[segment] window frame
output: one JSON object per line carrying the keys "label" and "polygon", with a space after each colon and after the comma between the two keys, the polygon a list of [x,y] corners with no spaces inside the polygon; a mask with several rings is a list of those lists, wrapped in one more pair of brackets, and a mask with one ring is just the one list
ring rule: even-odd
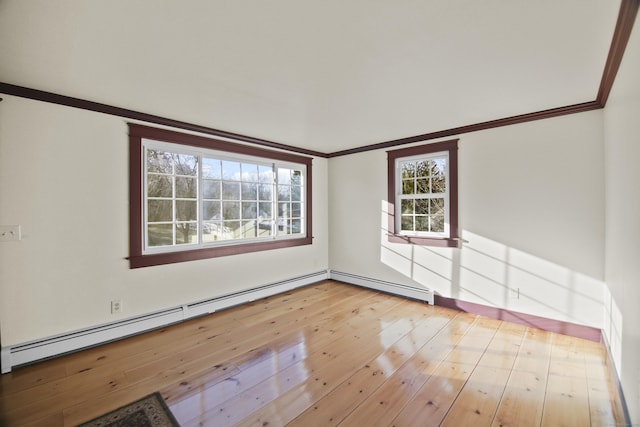
{"label": "window frame", "polygon": [[[130,268],[136,268],[227,256],[260,251],[312,244],[312,158],[291,153],[265,149],[226,140],[222,140],[146,126],[129,122],[130,215]],[[185,150],[202,149],[219,151],[240,157],[247,156],[263,159],[268,162],[285,163],[304,165],[306,169],[305,176],[304,215],[305,233],[261,241],[242,241],[243,239],[227,242],[223,245],[182,248],[175,246],[151,253],[145,253],[144,246],[145,232],[144,211],[144,166],[143,139],[185,146]]]}
{"label": "window frame", "polygon": [[[401,212],[399,221],[396,221],[396,234],[423,237],[445,238],[449,236],[450,221],[449,182],[449,158],[448,151],[439,151],[433,153],[402,157],[395,158],[395,167],[396,201],[399,201],[398,211],[403,210],[402,205],[405,200],[443,199],[445,211],[443,217],[444,226],[442,231],[413,231],[403,230],[402,225],[398,231],[398,223],[402,224],[402,219],[405,213]],[[426,177],[415,176],[407,179],[403,177],[403,173],[402,164],[409,163],[416,163],[419,161],[433,161],[431,160],[443,159],[445,164],[444,176],[445,180],[445,191],[442,193],[420,193],[415,191],[409,194],[403,194],[404,182],[409,180],[416,188],[419,180],[430,179]],[[409,216],[417,217],[422,216],[414,213]],[[440,197],[435,197],[436,194],[440,195]]]}
{"label": "window frame", "polygon": [[[394,150],[387,151],[388,173],[388,227],[387,231],[388,241],[394,243],[415,244],[419,245],[443,247],[459,247],[460,242],[458,220],[458,162],[457,155],[459,139],[455,139]],[[415,233],[401,232],[397,224],[400,207],[396,206],[400,200],[397,194],[397,186],[398,172],[396,166],[397,160],[423,156],[427,157],[440,152],[446,152],[448,156],[447,170],[449,231],[448,236],[422,235]]]}

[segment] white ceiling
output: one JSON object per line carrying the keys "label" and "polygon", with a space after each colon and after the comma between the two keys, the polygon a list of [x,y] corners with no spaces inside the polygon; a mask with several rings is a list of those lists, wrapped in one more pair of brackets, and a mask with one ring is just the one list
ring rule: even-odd
{"label": "white ceiling", "polygon": [[350,1],[256,0],[118,0],[100,1],[0,0],[0,81],[71,96],[326,153],[517,115],[595,100],[621,3],[617,0],[356,0]]}

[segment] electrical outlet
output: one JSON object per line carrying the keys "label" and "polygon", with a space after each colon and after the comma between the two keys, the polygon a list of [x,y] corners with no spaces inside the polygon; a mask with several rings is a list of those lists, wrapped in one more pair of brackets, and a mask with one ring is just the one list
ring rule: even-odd
{"label": "electrical outlet", "polygon": [[112,301],[111,302],[111,313],[114,314],[118,313],[122,313],[123,309],[123,307],[122,300],[114,300]]}
{"label": "electrical outlet", "polygon": [[13,241],[21,241],[21,225],[4,225],[0,227],[0,241],[4,242]]}

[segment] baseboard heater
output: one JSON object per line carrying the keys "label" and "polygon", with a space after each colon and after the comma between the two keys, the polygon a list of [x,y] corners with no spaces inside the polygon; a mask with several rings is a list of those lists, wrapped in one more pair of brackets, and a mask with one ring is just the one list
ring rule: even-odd
{"label": "baseboard heater", "polygon": [[420,300],[428,303],[434,306],[434,292],[427,288],[418,288],[401,284],[380,280],[334,270],[330,270],[330,279],[346,283],[368,288],[409,298]]}
{"label": "baseboard heater", "polygon": [[98,326],[16,345],[0,348],[2,374],[10,372],[12,368],[102,344],[163,327],[189,319],[291,290],[300,287],[309,285],[329,278],[329,271],[325,270],[293,278],[260,286],[231,294],[200,301]]}

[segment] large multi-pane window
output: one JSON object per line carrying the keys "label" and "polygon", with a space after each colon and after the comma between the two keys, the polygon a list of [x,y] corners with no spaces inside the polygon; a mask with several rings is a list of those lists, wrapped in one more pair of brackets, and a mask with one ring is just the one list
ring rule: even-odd
{"label": "large multi-pane window", "polygon": [[457,140],[453,140],[395,150],[388,152],[389,199],[389,240],[394,242],[446,246],[458,246],[457,191]]}
{"label": "large multi-pane window", "polygon": [[[139,149],[140,210],[138,219],[132,217],[132,221],[140,221],[140,232],[133,226],[132,238],[141,238],[141,246],[132,246],[133,258],[142,266],[310,243],[310,212],[308,200],[310,159],[300,156],[253,148],[228,142],[179,134],[195,145],[171,142],[175,133],[130,124],[133,131],[132,143]],[[166,254],[177,253],[176,260],[167,260]],[[150,131],[155,137],[144,137]]]}

